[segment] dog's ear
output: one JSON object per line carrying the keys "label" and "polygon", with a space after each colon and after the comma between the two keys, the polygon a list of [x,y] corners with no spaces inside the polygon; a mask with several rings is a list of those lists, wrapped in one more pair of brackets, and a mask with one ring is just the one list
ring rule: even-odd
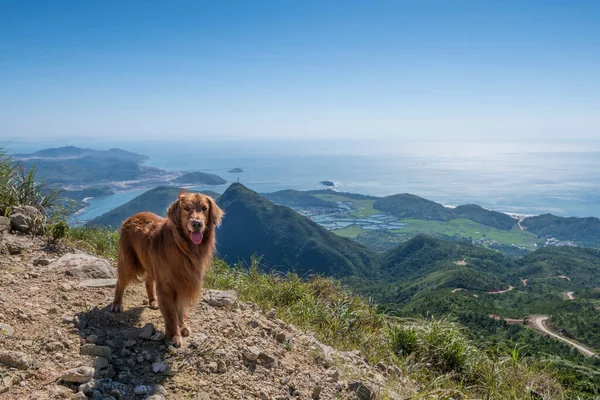
{"label": "dog's ear", "polygon": [[189,193],[190,192],[186,189],[180,189],[178,196],[178,199],[182,199],[185,194]]}
{"label": "dog's ear", "polygon": [[224,213],[212,198],[207,196],[208,201],[210,205],[209,210],[209,217],[208,215],[209,224],[215,227],[216,227],[220,226]]}
{"label": "dog's ear", "polygon": [[167,217],[175,226],[179,226],[180,224],[180,200],[179,198],[173,202],[167,209]]}

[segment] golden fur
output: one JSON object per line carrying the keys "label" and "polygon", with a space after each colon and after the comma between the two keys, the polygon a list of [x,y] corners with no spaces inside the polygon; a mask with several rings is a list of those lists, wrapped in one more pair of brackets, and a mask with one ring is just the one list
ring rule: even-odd
{"label": "golden fur", "polygon": [[[111,306],[111,311],[116,312],[122,311],[123,292],[130,282],[144,280],[151,308],[160,308],[165,322],[165,339],[172,342],[178,348],[181,344],[181,337],[190,335],[190,328],[188,324],[188,309],[199,297],[205,272],[211,265],[215,248],[215,228],[220,225],[223,213],[212,198],[201,194],[181,191],[177,200],[168,207],[166,219],[149,212],[139,213],[127,219],[122,225],[118,257],[118,277],[114,300]],[[197,239],[201,237],[201,243],[195,244],[192,238]]]}

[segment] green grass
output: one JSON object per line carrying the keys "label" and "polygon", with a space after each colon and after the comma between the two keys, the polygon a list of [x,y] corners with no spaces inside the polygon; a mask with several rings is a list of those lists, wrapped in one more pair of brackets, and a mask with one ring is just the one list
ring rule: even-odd
{"label": "green grass", "polygon": [[545,399],[562,399],[563,394],[555,376],[544,371],[544,366],[520,356],[517,349],[500,349],[493,355],[476,348],[459,325],[446,319],[418,319],[404,320],[379,313],[376,306],[342,289],[339,283],[319,276],[305,282],[296,274],[263,273],[256,258],[249,268],[235,266],[231,267],[218,260],[206,277],[206,287],[235,290],[242,300],[256,303],[264,310],[274,308],[280,318],[299,327],[313,332],[319,340],[340,350],[358,349],[373,364],[381,361],[386,364],[398,366],[407,377],[415,382],[420,388],[416,398],[449,398],[530,399],[530,387],[542,394]]}
{"label": "green grass", "polygon": [[409,219],[401,220],[408,225],[402,229],[392,230],[393,233],[407,233],[417,235],[418,233],[441,234],[449,236],[456,236],[464,238],[481,239],[493,240],[502,244],[507,245],[513,244],[524,247],[530,250],[536,250],[537,237],[533,234],[526,231],[521,231],[516,227],[509,231],[502,230],[480,224],[468,219],[458,218],[446,222],[442,221]]}
{"label": "green grass", "polygon": [[76,228],[71,228],[66,232],[65,240],[68,244],[98,256],[103,257],[116,262],[118,251],[119,233],[117,230],[113,230],[106,228],[97,228],[80,227]]}
{"label": "green grass", "polygon": [[362,199],[353,199],[345,197],[340,195],[330,194],[313,194],[313,196],[319,198],[323,200],[334,202],[351,202],[355,211],[349,214],[350,216],[359,217],[366,217],[377,214],[381,214],[381,212],[373,208],[373,204],[376,200]]}
{"label": "green grass", "polygon": [[360,226],[358,225],[351,225],[347,227],[342,229],[334,230],[332,232],[340,236],[350,238],[355,238],[361,233],[366,231]]}

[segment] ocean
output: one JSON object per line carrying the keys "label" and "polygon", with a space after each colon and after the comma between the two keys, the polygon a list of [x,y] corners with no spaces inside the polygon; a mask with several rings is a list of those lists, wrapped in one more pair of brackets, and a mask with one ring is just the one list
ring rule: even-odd
{"label": "ocean", "polygon": [[[4,146],[13,152],[29,152],[45,148],[72,145],[101,149],[116,147],[150,156],[149,165],[171,170],[214,172],[230,182],[239,181],[253,190],[263,193],[286,189],[308,190],[325,188],[319,181],[328,180],[335,182],[335,190],[383,196],[398,193],[412,193],[451,206],[474,203],[493,210],[518,214],[539,214],[548,212],[562,216],[600,216],[600,141],[576,142],[496,142],[340,141],[244,140],[237,139],[221,140],[206,140],[180,142],[156,141],[73,141],[25,143],[13,142]],[[150,188],[118,192],[112,196],[88,200],[89,206],[77,215],[78,221],[84,222],[102,214],[132,199]],[[197,187],[222,193],[228,185]],[[245,171],[238,174],[227,172],[237,166]]]}

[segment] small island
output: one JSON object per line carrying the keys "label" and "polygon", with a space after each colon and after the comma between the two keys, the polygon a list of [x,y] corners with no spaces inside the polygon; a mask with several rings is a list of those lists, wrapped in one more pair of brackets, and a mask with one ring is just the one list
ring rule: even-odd
{"label": "small island", "polygon": [[328,187],[333,187],[335,186],[334,182],[326,180],[319,182],[321,184]]}
{"label": "small island", "polygon": [[243,169],[239,168],[235,167],[237,168],[234,168],[228,171],[230,173],[242,173],[244,172]]}
{"label": "small island", "polygon": [[204,185],[221,185],[227,183],[227,181],[219,176],[215,174],[206,173],[200,172],[190,172],[183,175],[171,181],[172,183],[181,184]]}

